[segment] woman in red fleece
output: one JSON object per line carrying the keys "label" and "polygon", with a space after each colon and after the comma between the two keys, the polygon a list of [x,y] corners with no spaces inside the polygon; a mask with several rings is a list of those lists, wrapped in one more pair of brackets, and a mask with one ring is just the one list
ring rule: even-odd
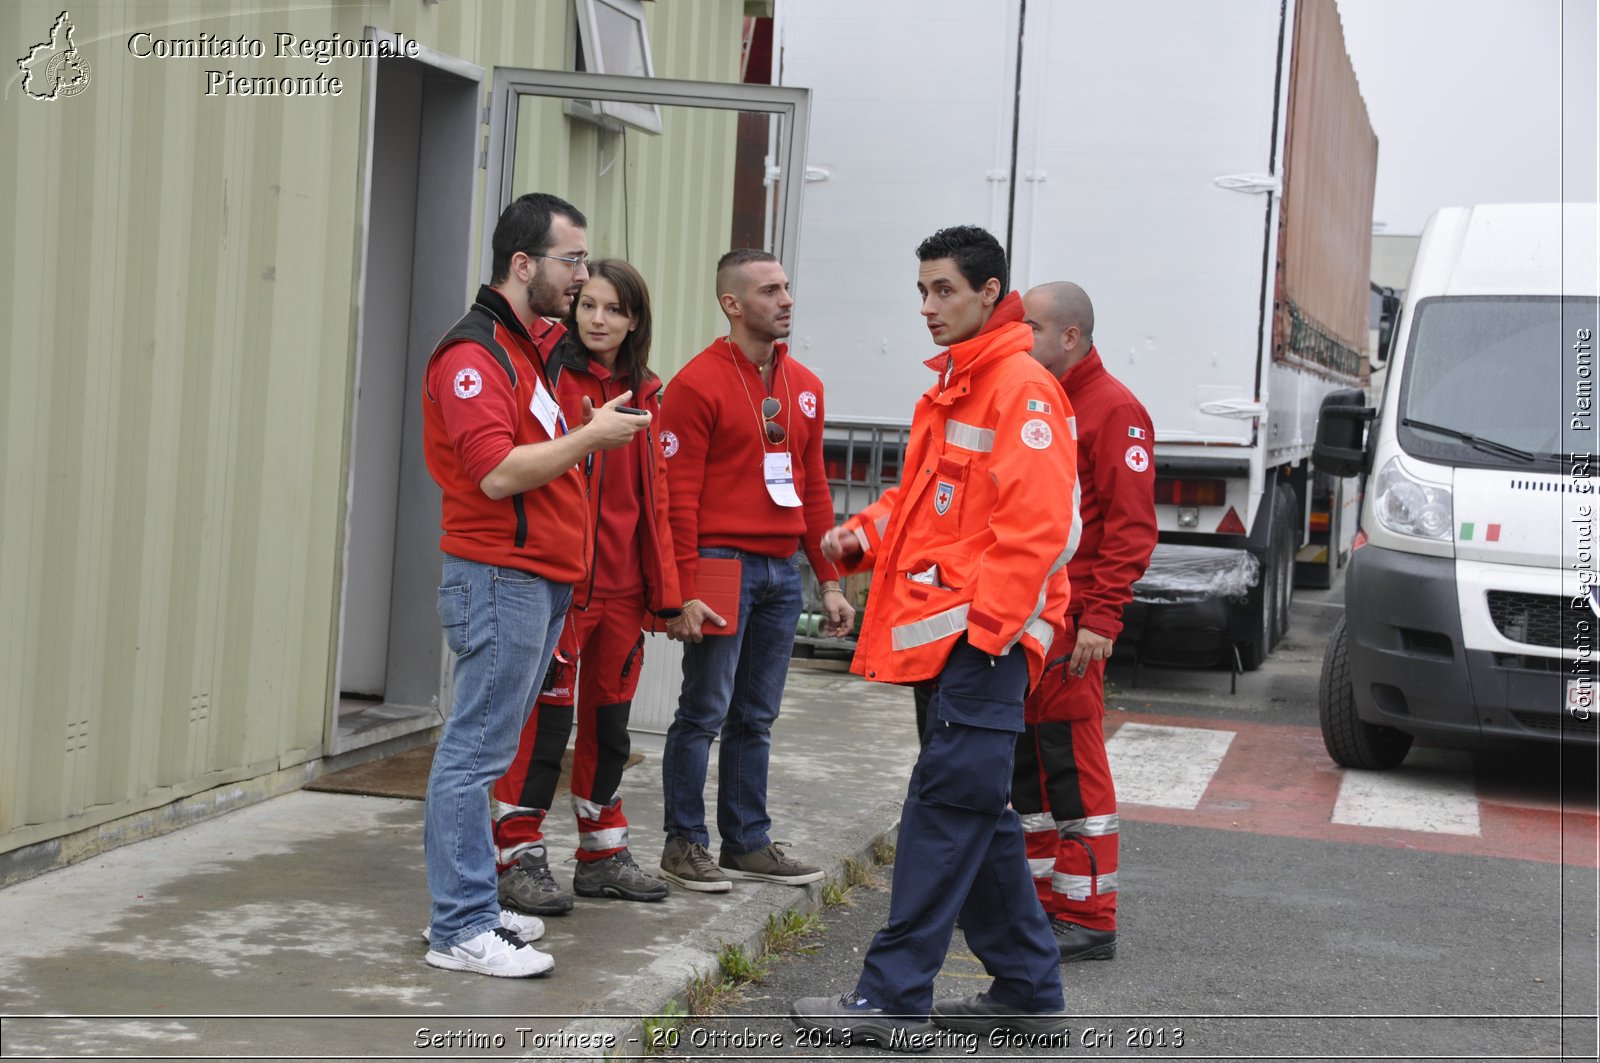
{"label": "woman in red fleece", "polygon": [[[550,870],[541,827],[552,803],[576,707],[578,730],[571,780],[571,798],[580,837],[572,890],[581,896],[653,901],[667,897],[669,884],[638,869],[628,849],[628,826],[617,791],[630,749],[627,719],[642,667],[645,625],[652,614],[667,620],[678,615],[681,600],[667,515],[666,480],[654,427],[639,433],[628,447],[592,455],[584,467],[595,551],[587,580],[574,585],[572,606],[542,693],[522,732],[518,754],[509,771],[494,785],[492,808],[502,904],[535,915],[563,914],[573,908],[573,895],[560,888]],[[570,423],[583,423],[586,405],[598,406],[628,391],[633,405],[659,418],[661,380],[646,367],[652,333],[648,289],[638,271],[619,258],[596,261],[566,320],[567,333],[551,359],[559,400]]]}

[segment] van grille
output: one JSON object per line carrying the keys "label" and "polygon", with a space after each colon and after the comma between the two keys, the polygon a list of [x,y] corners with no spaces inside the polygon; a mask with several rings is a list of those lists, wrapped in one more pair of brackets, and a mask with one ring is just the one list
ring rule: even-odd
{"label": "van grille", "polygon": [[1562,627],[1563,613],[1568,600],[1558,596],[1506,591],[1492,590],[1487,593],[1488,606],[1492,620],[1499,632],[1513,642],[1556,648],[1563,648]]}
{"label": "van grille", "polygon": [[1597,726],[1597,722],[1600,718],[1592,715],[1585,721],[1569,715],[1515,711],[1511,714],[1523,727],[1546,734],[1559,734],[1576,738],[1594,738],[1600,730]]}

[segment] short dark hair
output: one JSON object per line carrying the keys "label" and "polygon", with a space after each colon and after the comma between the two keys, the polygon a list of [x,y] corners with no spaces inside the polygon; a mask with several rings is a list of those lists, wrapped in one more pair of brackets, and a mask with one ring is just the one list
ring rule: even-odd
{"label": "short dark hair", "polygon": [[[644,384],[655,375],[647,366],[652,338],[652,318],[649,291],[643,277],[631,264],[620,258],[608,258],[591,263],[589,267],[590,279],[605,279],[616,289],[622,308],[637,321],[635,328],[624,336],[613,373],[627,380],[627,385],[640,399]],[[581,345],[577,320],[577,309],[581,294],[575,299],[564,320],[567,330],[566,337]]]}
{"label": "short dark hair", "polygon": [[981,227],[970,225],[961,225],[941,229],[923,241],[915,250],[919,261],[926,262],[946,258],[952,259],[963,276],[974,290],[981,289],[989,278],[999,280],[1001,297],[1008,292],[1008,266],[1004,249],[993,235]]}
{"label": "short dark hair", "polygon": [[758,262],[780,262],[778,258],[769,252],[752,248],[736,248],[722,255],[717,264],[716,275],[716,290],[718,297],[731,290],[731,279],[733,272],[741,269],[747,265]]}
{"label": "short dark hair", "polygon": [[553,216],[564,216],[578,228],[587,228],[587,219],[575,206],[554,195],[546,193],[527,193],[515,200],[501,213],[492,237],[493,254],[491,284],[500,284],[508,277],[511,259],[518,251],[532,256],[546,253],[552,245],[550,232]]}

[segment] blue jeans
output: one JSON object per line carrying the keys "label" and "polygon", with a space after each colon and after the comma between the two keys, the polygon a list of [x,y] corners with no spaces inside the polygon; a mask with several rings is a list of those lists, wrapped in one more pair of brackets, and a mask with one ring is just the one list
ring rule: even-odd
{"label": "blue jeans", "polygon": [[702,557],[738,557],[743,565],[737,634],[729,636],[708,635],[699,643],[685,643],[681,696],[664,746],[662,767],[666,834],[709,846],[704,800],[710,743],[721,732],[717,821],[723,848],[736,853],[753,852],[770,844],[767,793],[771,725],[777,718],[802,605],[798,554],[778,559],[732,549],[707,547],[698,551]]}
{"label": "blue jeans", "polygon": [[428,885],[431,896],[430,933],[433,947],[443,949],[500,926],[488,787],[508,769],[517,751],[519,738],[553,653],[571,597],[571,585],[554,583],[517,569],[487,565],[445,555],[437,608],[448,645],[455,656],[452,704],[433,759],[426,795],[424,841]]}

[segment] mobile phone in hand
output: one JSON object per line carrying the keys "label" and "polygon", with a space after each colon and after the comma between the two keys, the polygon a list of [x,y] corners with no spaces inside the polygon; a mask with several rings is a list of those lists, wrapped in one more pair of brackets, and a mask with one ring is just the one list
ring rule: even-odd
{"label": "mobile phone in hand", "polygon": [[616,412],[632,415],[646,415],[647,411],[629,406],[619,406],[614,408]]}

